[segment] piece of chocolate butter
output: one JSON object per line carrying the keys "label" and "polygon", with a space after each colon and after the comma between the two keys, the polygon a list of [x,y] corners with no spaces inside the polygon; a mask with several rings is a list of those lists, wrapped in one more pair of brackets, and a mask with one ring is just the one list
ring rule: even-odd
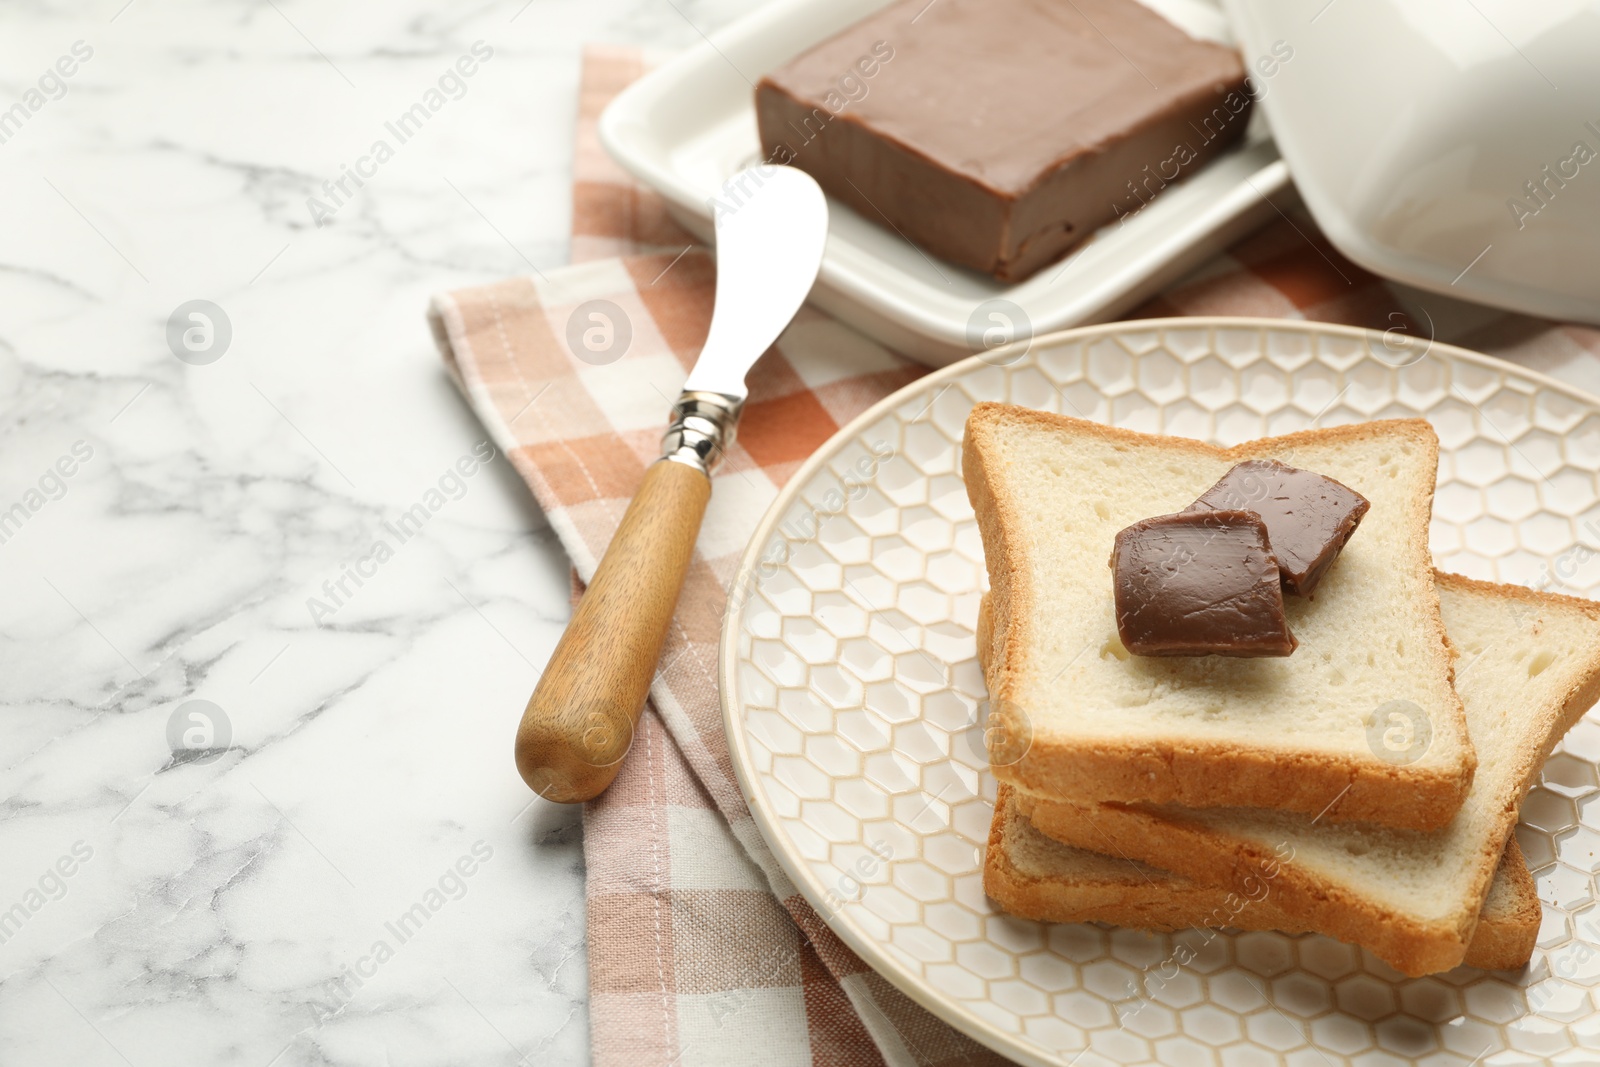
{"label": "piece of chocolate butter", "polygon": [[826,192],[878,226],[886,225],[936,256],[1007,281],[1021,280],[1059,258],[1101,226],[1136,212],[1170,184],[1188,177],[1244,134],[1252,103],[1244,66],[1234,50],[1194,38],[1137,0],[907,0],[884,7],[761,79],[755,93],[762,152],[768,162],[793,165],[813,175]]}
{"label": "piece of chocolate butter", "polygon": [[1277,558],[1285,590],[1298,595],[1310,595],[1371,506],[1363,496],[1339,482],[1319,474],[1269,460],[1250,460],[1237,464],[1186,510],[1244,509],[1257,513],[1266,524],[1271,551]]}
{"label": "piece of chocolate butter", "polygon": [[1138,522],[1117,533],[1111,561],[1119,638],[1130,653],[1142,656],[1198,656],[1211,654],[1238,657],[1289,656],[1298,646],[1286,620],[1278,563],[1268,545],[1267,527],[1256,513],[1242,510],[1207,510],[1159,516]]}

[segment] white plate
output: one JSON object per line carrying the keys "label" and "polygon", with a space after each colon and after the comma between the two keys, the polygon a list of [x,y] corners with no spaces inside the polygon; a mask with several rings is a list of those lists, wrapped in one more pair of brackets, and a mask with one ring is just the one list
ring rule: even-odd
{"label": "white plate", "polygon": [[1592,713],[1570,733],[1524,805],[1518,836],[1546,907],[1539,948],[1527,972],[1499,975],[1468,969],[1408,980],[1364,952],[1324,937],[1219,933],[1188,966],[1162,968],[1178,944],[1199,944],[1199,932],[1163,936],[1091,925],[1044,925],[999,915],[981,892],[981,859],[995,797],[977,710],[985,692],[972,633],[984,574],[982,550],[959,471],[959,442],[973,402],[992,399],[1081,415],[1128,428],[1183,434],[1229,445],[1268,434],[1383,417],[1425,415],[1443,442],[1431,542],[1440,566],[1477,577],[1537,585],[1559,576],[1569,591],[1600,593],[1600,552],[1576,547],[1600,543],[1600,401],[1498,360],[1443,345],[1386,348],[1384,335],[1329,325],[1234,319],[1174,319],[1084,328],[1041,339],[1010,367],[974,359],[927,376],[879,404],[838,434],[789,481],[756,532],[735,579],[720,650],[724,716],[735,768],[758,825],[788,874],[846,944],[913,999],[984,1044],[1027,1064],[1256,1064],[1337,1065],[1595,1062],[1600,1036],[1600,913],[1593,876],[1600,845],[1600,714]]}
{"label": "white plate", "polygon": [[[937,367],[973,353],[968,327],[984,301],[1003,299],[1021,308],[1029,323],[1015,335],[1037,334],[1113,317],[1137,304],[1277,214],[1268,197],[1287,207],[1288,174],[1261,120],[1252,121],[1245,146],[1221,156],[1187,181],[1170,188],[1127,222],[1105,228],[1064,261],[1015,286],[931,259],[900,236],[832,200],[829,246],[812,299],[814,303],[897,351]],[[618,95],[601,116],[600,140],[622,167],[664,196],[675,219],[704,241],[712,238],[710,199],[728,176],[760,156],[752,88],[760,76],[878,8],[888,0],[777,0],[646,75]],[[1146,0],[1195,35],[1222,39],[1227,32],[1219,11],[1200,0]]]}
{"label": "white plate", "polygon": [[[1449,296],[1562,320],[1600,323],[1600,61],[1600,2],[1568,0],[1530,5],[1518,0],[1319,0],[1291,5],[1280,0],[1227,0],[1239,38],[1249,50],[1285,40],[1295,53],[1263,102],[1304,199],[1327,237],[1351,260],[1380,275]],[[1535,199],[1527,183],[1544,183]]]}

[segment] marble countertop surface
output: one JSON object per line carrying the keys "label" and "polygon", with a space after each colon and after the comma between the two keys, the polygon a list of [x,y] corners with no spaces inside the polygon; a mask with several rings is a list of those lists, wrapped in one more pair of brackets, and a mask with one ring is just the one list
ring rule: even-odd
{"label": "marble countertop surface", "polygon": [[[567,615],[567,568],[558,544],[504,457],[463,463],[485,437],[444,372],[423,318],[429,294],[565,263],[579,48],[592,40],[682,48],[754,5],[754,0],[509,0],[477,3],[141,0],[33,0],[8,6],[0,39],[0,589],[0,1061],[28,1065],[563,1064],[589,1061],[580,811],[533,801],[510,763],[514,723]],[[445,104],[336,202],[330,190],[444,76]],[[387,526],[433,493],[444,501],[402,539]],[[384,562],[351,572],[378,538],[394,544]]]}

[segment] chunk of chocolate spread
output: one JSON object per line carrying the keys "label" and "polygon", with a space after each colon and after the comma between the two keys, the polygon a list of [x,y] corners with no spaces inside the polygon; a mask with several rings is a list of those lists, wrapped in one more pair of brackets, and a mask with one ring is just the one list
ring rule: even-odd
{"label": "chunk of chocolate spread", "polygon": [[1118,633],[1128,652],[1142,656],[1197,656],[1211,654],[1236,657],[1289,656],[1298,645],[1286,621],[1278,561],[1269,547],[1267,526],[1256,513],[1244,510],[1192,510],[1155,517],[1131,525],[1117,535],[1111,559]]}
{"label": "chunk of chocolate spread", "polygon": [[1250,460],[1237,464],[1185,511],[1240,510],[1255,511],[1266,525],[1270,546],[1277,559],[1285,590],[1298,595],[1311,595],[1371,505],[1363,496],[1331,478],[1270,460]]}
{"label": "chunk of chocolate spread", "polygon": [[1020,281],[1060,258],[1099,229],[1138,212],[1165,188],[1192,175],[1245,134],[1253,105],[1245,66],[1234,49],[1195,38],[1145,4],[1129,0],[899,0],[864,17],[761,78],[754,97],[763,158],[805,169],[836,200],[928,253],[1007,281]]}

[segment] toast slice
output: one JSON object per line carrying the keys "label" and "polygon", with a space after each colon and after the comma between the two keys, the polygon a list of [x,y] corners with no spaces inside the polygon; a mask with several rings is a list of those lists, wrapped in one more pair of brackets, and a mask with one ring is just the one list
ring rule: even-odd
{"label": "toast slice", "polygon": [[[1041,833],[1018,811],[1011,787],[1001,783],[985,856],[983,878],[985,893],[1010,914],[1021,918],[1060,923],[1097,922],[1156,931],[1210,928],[1276,931],[1292,935],[1311,932],[1304,923],[1278,909],[1268,886],[1254,899],[1132,860],[1126,860],[1067,846]],[[1513,970],[1526,966],[1536,945],[1542,912],[1534,880],[1513,836],[1503,851],[1463,963],[1485,970]]]}
{"label": "toast slice", "polygon": [[1561,737],[1600,696],[1600,603],[1441,574],[1436,577],[1445,624],[1465,658],[1456,680],[1478,753],[1478,772],[1459,814],[1441,831],[1424,832],[1335,824],[1285,812],[1041,801],[1019,793],[1017,806],[1039,831],[1070,845],[1101,849],[1114,840],[1117,853],[1160,865],[1203,883],[1239,889],[1260,878],[1270,882],[1275,906],[1300,926],[1362,945],[1405,974],[1418,975],[1452,968],[1462,961],[1523,798]]}
{"label": "toast slice", "polygon": [[[967,489],[983,539],[992,593],[997,661],[991,676],[990,757],[997,777],[1036,796],[1211,807],[1253,806],[1409,828],[1437,828],[1451,820],[1470,784],[1475,762],[1452,677],[1453,655],[1440,620],[1427,540],[1439,444],[1425,420],[1381,421],[1272,438],[1225,449],[1193,440],[1143,434],[1031,409],[980,402],[968,417],[963,454]],[[1130,656],[1118,640],[1108,562],[1116,532],[1141,519],[1186,508],[1238,460],[1274,458],[1334,478],[1367,497],[1372,507],[1313,598],[1289,597],[1285,609],[1301,648],[1285,658],[1182,657],[1158,659]],[[1378,743],[1392,709],[1401,708],[1429,743],[1398,758]]]}

